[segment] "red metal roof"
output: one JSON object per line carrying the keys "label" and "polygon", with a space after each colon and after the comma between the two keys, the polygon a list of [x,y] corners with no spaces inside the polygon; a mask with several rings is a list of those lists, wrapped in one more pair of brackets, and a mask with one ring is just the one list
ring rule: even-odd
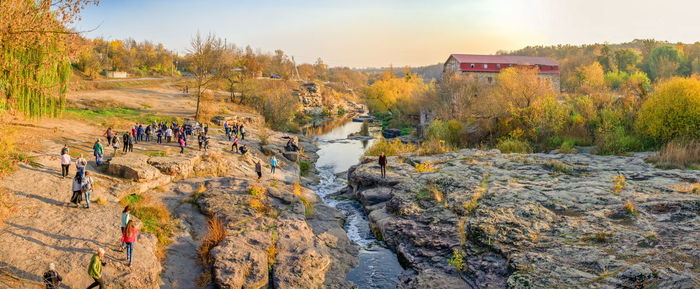
{"label": "red metal roof", "polygon": [[463,63],[478,63],[487,64],[491,63],[498,64],[506,64],[529,65],[538,65],[557,66],[559,64],[547,57],[525,56],[503,55],[485,55],[463,54],[452,54],[451,57],[454,57],[458,62]]}

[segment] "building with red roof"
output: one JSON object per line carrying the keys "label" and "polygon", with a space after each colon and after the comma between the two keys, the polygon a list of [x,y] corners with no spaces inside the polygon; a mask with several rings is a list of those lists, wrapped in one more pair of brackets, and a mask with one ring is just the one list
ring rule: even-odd
{"label": "building with red roof", "polygon": [[486,55],[464,54],[451,54],[445,63],[443,69],[443,74],[454,73],[471,74],[476,78],[487,83],[495,83],[496,75],[503,69],[515,66],[525,66],[539,69],[540,77],[550,80],[554,88],[559,91],[560,87],[559,68],[559,64],[547,57],[525,56],[503,55]]}

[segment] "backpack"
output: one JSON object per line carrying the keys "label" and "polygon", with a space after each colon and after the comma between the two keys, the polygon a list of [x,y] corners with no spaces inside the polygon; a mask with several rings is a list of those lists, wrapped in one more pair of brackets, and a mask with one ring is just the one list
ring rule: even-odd
{"label": "backpack", "polygon": [[86,178],[84,182],[84,183],[81,184],[81,192],[84,193],[85,193],[91,190],[92,185],[92,181],[90,178]]}

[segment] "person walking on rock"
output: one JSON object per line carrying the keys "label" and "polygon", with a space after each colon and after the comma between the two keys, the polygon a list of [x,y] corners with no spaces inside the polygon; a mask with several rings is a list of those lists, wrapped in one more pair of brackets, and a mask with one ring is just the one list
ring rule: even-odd
{"label": "person walking on rock", "polygon": [[241,140],[245,140],[246,132],[246,131],[243,125],[240,125],[239,129],[241,136]]}
{"label": "person walking on rock", "polygon": [[235,137],[234,135],[232,146],[232,151],[239,152],[238,143],[239,145],[239,140],[237,134]]}
{"label": "person walking on rock", "polygon": [[127,255],[128,261],[128,266],[132,267],[133,259],[133,246],[137,239],[138,232],[133,222],[133,220],[129,220],[124,230],[122,242],[126,244]]}
{"label": "person walking on rock", "polygon": [[258,160],[255,165],[255,170],[258,177],[258,180],[260,180],[262,176],[262,168],[260,160]]}
{"label": "person walking on rock", "polygon": [[102,261],[104,260],[105,249],[99,248],[96,254],[92,256],[90,264],[88,268],[88,275],[95,281],[85,289],[89,289],[97,287],[100,289],[105,289],[106,287],[104,282],[102,278],[102,267],[106,266],[106,262]]}
{"label": "person walking on rock", "polygon": [[121,231],[122,235],[121,242],[121,250],[125,250],[124,236],[126,227],[129,222],[131,218],[131,207],[127,205],[124,209],[121,215]]}
{"label": "person walking on rock", "polygon": [[45,286],[46,289],[59,289],[62,281],[62,278],[56,270],[55,265],[54,263],[50,263],[49,266],[48,271],[43,274],[43,279]]}
{"label": "person walking on rock", "polygon": [[70,155],[69,155],[67,150],[62,150],[60,159],[61,159],[62,178],[69,176],[69,169],[71,165],[72,160]]}
{"label": "person walking on rock", "polygon": [[77,207],[79,207],[79,205],[82,201],[82,180],[83,178],[80,173],[76,173],[76,174],[73,180],[72,187],[72,191],[73,193],[71,198],[70,201],[72,203]]}
{"label": "person walking on rock", "polygon": [[384,152],[381,152],[380,157],[379,155],[378,162],[380,166],[381,172],[382,179],[386,177],[386,172],[387,158]]}
{"label": "person walking on rock", "polygon": [[273,155],[270,160],[271,172],[271,174],[275,174],[276,168],[278,164],[278,161],[274,155]]}
{"label": "person walking on rock", "polygon": [[86,204],[86,208],[90,209],[90,200],[93,188],[93,180],[90,175],[90,172],[86,172],[84,178],[82,179],[81,186],[81,192],[83,193]]}
{"label": "person walking on rock", "polygon": [[184,153],[185,145],[186,147],[186,142],[184,138],[180,137],[178,140],[179,145],[181,150],[180,149],[180,154],[183,154]]}
{"label": "person walking on rock", "polygon": [[79,157],[76,161],[76,165],[77,171],[81,178],[85,175],[85,172],[87,164],[87,159],[86,161],[81,153]]}
{"label": "person walking on rock", "polygon": [[166,142],[169,143],[172,141],[173,134],[173,130],[171,128],[167,128],[165,131],[165,134]]}
{"label": "person walking on rock", "polygon": [[102,164],[103,156],[103,147],[99,139],[98,138],[93,146],[93,153],[95,157],[96,161],[96,165],[99,166]]}

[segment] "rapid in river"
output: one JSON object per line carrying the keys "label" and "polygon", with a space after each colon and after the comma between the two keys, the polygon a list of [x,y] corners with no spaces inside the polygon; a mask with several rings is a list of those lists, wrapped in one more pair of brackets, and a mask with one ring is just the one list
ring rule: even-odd
{"label": "rapid in river", "polygon": [[375,140],[351,140],[347,138],[349,134],[359,132],[363,123],[353,122],[347,122],[327,132],[316,137],[319,149],[316,167],[320,175],[320,183],[313,188],[325,203],[343,212],[347,218],[345,229],[350,239],[360,247],[359,258],[359,265],[347,273],[347,279],[353,282],[363,289],[368,288],[395,288],[398,280],[397,276],[403,271],[394,253],[385,247],[383,243],[375,238],[370,229],[368,218],[360,203],[354,200],[335,200],[328,196],[337,192],[347,185],[345,180],[338,178],[337,174],[346,172],[352,166],[358,163],[361,156]]}

